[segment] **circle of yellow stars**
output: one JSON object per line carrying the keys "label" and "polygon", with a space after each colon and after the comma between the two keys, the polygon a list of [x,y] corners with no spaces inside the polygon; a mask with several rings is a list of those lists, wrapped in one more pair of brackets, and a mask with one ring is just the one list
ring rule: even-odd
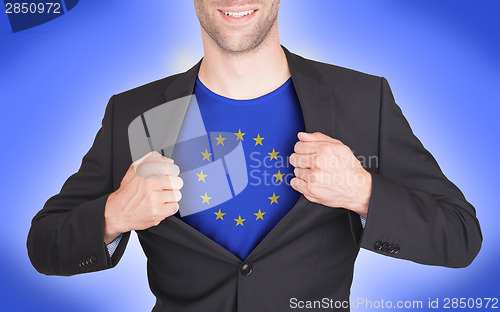
{"label": "circle of yellow stars", "polygon": [[[258,132],[257,137],[252,138],[255,142],[255,146],[259,145],[264,147],[263,141],[266,137],[261,137]],[[199,152],[203,155],[202,161],[207,160],[209,163],[211,160],[212,153],[208,152],[208,148],[203,152]],[[234,132],[235,137],[236,141],[244,141],[244,137],[245,133],[238,129],[238,132]],[[209,176],[203,173],[203,170],[200,170],[200,172],[195,174],[199,177],[197,182],[202,182],[206,183],[205,179]],[[269,205],[272,205],[273,203],[278,204],[279,195],[277,195],[273,192],[272,196],[267,197],[270,201]],[[210,201],[211,197],[205,191],[205,194],[200,196],[202,199],[202,204],[206,204],[210,205]],[[278,160],[277,155],[280,153],[273,148],[272,151],[267,153],[270,157],[270,160]],[[244,223],[247,219],[242,218],[240,214],[237,219],[232,219],[236,222],[235,225],[236,227],[240,225],[244,227]],[[264,216],[267,212],[262,212],[260,208],[257,213],[253,213],[257,220],[264,220]],[[224,142],[227,138],[222,137],[222,133],[219,133],[219,136],[215,138],[217,142],[216,145],[220,145],[224,146]],[[278,172],[272,176],[276,179],[275,182],[281,181],[283,182],[284,173],[282,173],[278,170]],[[216,217],[216,220],[224,220],[224,215],[227,215],[219,209],[218,211],[214,213]]]}

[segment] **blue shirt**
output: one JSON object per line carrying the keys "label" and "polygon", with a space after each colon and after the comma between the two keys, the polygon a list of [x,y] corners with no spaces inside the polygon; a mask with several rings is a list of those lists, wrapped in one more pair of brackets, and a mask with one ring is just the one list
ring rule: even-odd
{"label": "blue shirt", "polygon": [[[180,210],[177,214],[182,220],[243,260],[256,246],[292,208],[301,195],[290,186],[294,167],[290,165],[288,159],[297,141],[297,133],[304,130],[304,123],[299,101],[291,78],[279,88],[263,96],[249,100],[235,100],[221,96],[211,91],[197,78],[195,88],[195,95],[209,144],[197,140],[195,151],[190,147],[179,146],[171,156],[180,167],[184,185],[181,191],[183,197],[179,202]],[[196,165],[191,165],[194,156]]]}

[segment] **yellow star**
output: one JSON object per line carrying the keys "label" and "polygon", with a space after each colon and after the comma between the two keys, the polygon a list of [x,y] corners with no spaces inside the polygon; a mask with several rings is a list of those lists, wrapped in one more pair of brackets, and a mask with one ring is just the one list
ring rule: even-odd
{"label": "yellow star", "polygon": [[270,205],[275,202],[275,203],[279,204],[278,203],[277,199],[281,196],[276,196],[274,192],[272,197],[268,197],[271,201]]}
{"label": "yellow star", "polygon": [[207,151],[207,150],[206,148],[205,152],[201,152],[201,153],[203,156],[203,157],[202,161],[206,159],[210,162],[210,157],[212,154]]}
{"label": "yellow star", "polygon": [[256,141],[255,145],[256,147],[259,143],[262,147],[262,141],[264,138],[262,137],[261,139],[260,134],[258,134],[257,138],[252,138]]}
{"label": "yellow star", "polygon": [[276,181],[275,182],[279,181],[283,181],[283,178],[281,178],[285,175],[282,173],[281,174],[279,169],[278,172],[278,173],[272,176],[276,177]]}
{"label": "yellow star", "polygon": [[207,177],[207,175],[203,173],[202,169],[200,172],[201,173],[196,173],[196,174],[198,177],[198,182],[201,181],[205,182],[206,184],[205,177]]}
{"label": "yellow star", "polygon": [[240,214],[238,219],[234,219],[237,223],[236,222],[236,226],[240,225],[244,226],[243,221],[247,220],[246,219],[242,219],[241,216]]}
{"label": "yellow star", "polygon": [[217,140],[217,144],[216,145],[222,144],[224,147],[224,143],[223,141],[227,138],[223,138],[221,135],[221,134],[220,132],[219,137],[214,138]]}
{"label": "yellow star", "polygon": [[208,204],[210,204],[209,201],[212,197],[209,197],[205,191],[205,195],[204,196],[202,195],[200,196],[203,200],[202,204],[206,202]]}
{"label": "yellow star", "polygon": [[258,213],[254,213],[254,215],[258,216],[256,218],[256,220],[260,219],[264,220],[263,217],[263,216],[265,213],[266,212],[261,212],[260,208]]}
{"label": "yellow star", "polygon": [[240,138],[243,142],[243,135],[245,135],[245,133],[242,133],[240,128],[238,133],[234,133],[237,137],[236,141],[237,139],[237,142]]}
{"label": "yellow star", "polygon": [[273,151],[271,153],[267,153],[271,156],[270,160],[275,159],[277,160],[277,157],[276,157],[279,153],[280,152],[276,152],[273,147]]}
{"label": "yellow star", "polygon": [[227,213],[222,213],[220,209],[219,210],[218,212],[214,212],[214,214],[216,214],[217,218],[216,216],[216,220],[219,219],[223,220],[223,216]]}

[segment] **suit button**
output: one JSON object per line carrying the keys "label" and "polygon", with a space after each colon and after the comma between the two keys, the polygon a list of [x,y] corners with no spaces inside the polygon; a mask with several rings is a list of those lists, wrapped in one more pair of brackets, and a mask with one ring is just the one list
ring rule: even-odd
{"label": "suit button", "polygon": [[387,242],[384,242],[381,247],[382,252],[383,251],[387,251],[387,249],[389,245]]}
{"label": "suit button", "polygon": [[85,259],[84,264],[85,262],[85,266],[89,266],[90,264],[89,258]]}
{"label": "suit button", "polygon": [[250,275],[253,270],[253,267],[248,263],[244,263],[240,268],[240,270],[241,274],[246,276]]}
{"label": "suit button", "polygon": [[92,266],[96,264],[97,260],[95,256],[91,256],[89,260],[89,261]]}
{"label": "suit button", "polygon": [[389,244],[387,248],[387,252],[389,252],[391,254],[395,253],[394,252],[394,246],[391,244]]}
{"label": "suit button", "polygon": [[88,266],[85,261],[87,259],[83,259],[81,260],[80,261],[79,266],[82,268],[86,268],[84,267]]}
{"label": "suit button", "polygon": [[377,250],[381,250],[382,248],[382,243],[381,241],[377,241],[374,245],[374,249]]}
{"label": "suit button", "polygon": [[393,248],[393,254],[397,254],[398,253],[400,249],[399,245],[394,245]]}

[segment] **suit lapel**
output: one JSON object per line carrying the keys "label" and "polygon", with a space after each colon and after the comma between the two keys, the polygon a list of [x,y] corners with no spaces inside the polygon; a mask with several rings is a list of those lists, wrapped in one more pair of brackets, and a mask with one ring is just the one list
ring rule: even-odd
{"label": "suit lapel", "polygon": [[166,89],[164,92],[166,102],[172,101],[179,98],[190,95],[194,94],[194,88],[199,69],[202,61],[201,59],[200,61],[185,73],[178,74],[172,82]]}
{"label": "suit lapel", "polygon": [[[284,47],[282,47],[286,55],[294,86],[299,99],[304,121],[306,132],[313,132],[318,131],[334,137],[334,102],[333,95],[330,88],[319,81],[320,75],[311,68],[306,60],[296,55],[291,53]],[[304,215],[312,205],[302,194],[291,209],[283,218],[263,239],[252,251],[247,258],[253,257],[262,252],[270,246],[291,227],[302,219]]]}
{"label": "suit lapel", "polygon": [[[294,86],[299,99],[306,131],[311,132],[319,131],[333,137],[335,133],[335,109],[333,93],[330,87],[320,81],[321,74],[311,67],[311,63],[301,57],[290,52],[284,47],[282,47],[286,55]],[[278,238],[298,221],[312,204],[302,194],[292,208],[252,251],[247,258],[252,257],[266,249]],[[202,60],[186,72],[177,76],[167,88],[164,93],[166,102],[174,100],[194,93],[194,86]],[[210,247],[227,259],[233,261],[241,261],[238,257],[206,236],[175,216],[171,216],[163,222],[180,229],[187,231],[186,235],[203,246]]]}
{"label": "suit lapel", "polygon": [[321,82],[321,76],[319,72],[312,67],[310,62],[297,55],[290,53],[287,49],[283,47],[286,55],[297,95],[298,95],[304,119],[305,127],[307,132],[311,132],[320,131],[333,137],[335,128],[335,105],[332,91],[329,86]]}

